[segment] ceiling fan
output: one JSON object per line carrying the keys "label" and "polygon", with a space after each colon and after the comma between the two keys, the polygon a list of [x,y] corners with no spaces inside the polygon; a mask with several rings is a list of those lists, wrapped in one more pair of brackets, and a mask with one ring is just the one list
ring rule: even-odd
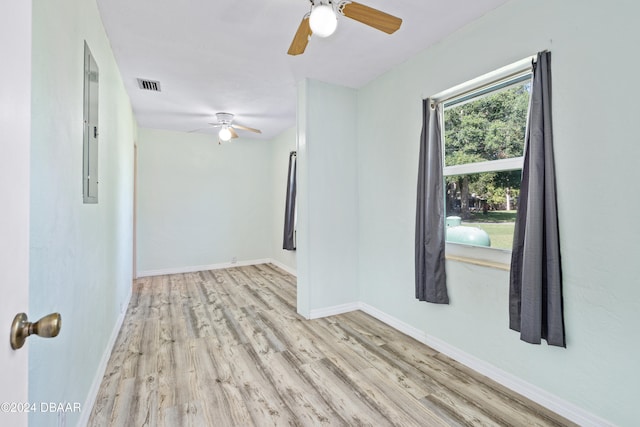
{"label": "ceiling fan", "polygon": [[322,37],[327,37],[334,33],[337,26],[337,18],[338,14],[342,15],[360,22],[391,35],[401,27],[402,19],[362,4],[353,1],[345,0],[309,0],[311,4],[311,10],[303,17],[288,51],[288,55],[298,55],[304,53],[309,40],[312,34]]}
{"label": "ceiling fan", "polygon": [[257,129],[244,126],[233,122],[234,118],[234,114],[222,112],[216,113],[217,123],[208,123],[214,127],[220,127],[220,131],[218,132],[219,144],[226,142],[233,138],[238,138],[238,133],[237,135],[236,129],[260,134],[263,132]]}

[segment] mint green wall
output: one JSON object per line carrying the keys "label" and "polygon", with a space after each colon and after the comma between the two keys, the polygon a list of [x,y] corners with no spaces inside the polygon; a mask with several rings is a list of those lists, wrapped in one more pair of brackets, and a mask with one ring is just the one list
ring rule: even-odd
{"label": "mint green wall", "polygon": [[305,165],[308,153],[307,146],[307,135],[308,109],[307,102],[309,81],[303,80],[298,82],[297,90],[296,130],[297,136],[296,140],[297,160],[297,211],[298,219],[296,227],[296,239],[297,249],[296,253],[297,273],[297,304],[296,308],[298,313],[308,318],[310,314],[310,263],[309,250],[310,246],[309,231],[309,192],[310,182],[308,169]]}
{"label": "mint green wall", "polygon": [[271,155],[272,177],[272,205],[273,215],[271,229],[272,230],[270,257],[276,261],[280,262],[294,272],[297,268],[296,259],[296,251],[282,250],[284,223],[284,216],[288,175],[289,157],[289,153],[296,150],[296,128],[291,128],[269,141]]}
{"label": "mint green wall", "polygon": [[[640,282],[634,261],[640,258],[640,229],[632,225],[640,206],[633,187],[640,150],[635,129],[639,114],[636,75],[640,62],[636,53],[640,35],[637,24],[640,7],[635,1],[597,2],[540,0],[514,0],[491,12],[359,90],[358,97],[359,284],[361,300],[461,350],[613,423],[630,426],[638,423],[637,403],[640,371],[638,367],[640,311]],[[421,126],[421,99],[545,49],[552,51],[554,133],[564,282],[567,349],[521,343],[518,334],[508,329],[508,273],[452,262],[447,264],[451,306],[438,306],[414,300],[414,223],[418,144]]]}
{"label": "mint green wall", "polygon": [[177,270],[193,267],[230,263],[234,257],[239,261],[273,259],[292,271],[296,270],[296,252],[282,250],[282,238],[289,152],[296,149],[296,130],[292,127],[269,141],[237,140],[221,145],[217,144],[215,136],[210,134],[185,133],[141,128],[139,132],[138,153],[138,239],[137,270],[143,274],[164,270]]}
{"label": "mint green wall", "polygon": [[230,263],[234,257],[240,262],[268,258],[271,250],[273,217],[271,147],[268,141],[241,139],[219,145],[215,135],[209,134],[174,132],[141,128],[139,132],[138,155],[138,187],[137,268],[139,273]]}
{"label": "mint green wall", "polygon": [[[130,294],[132,273],[133,150],[136,127],[129,101],[94,1],[78,0],[34,0],[33,5],[33,42],[30,253],[30,298],[29,317],[34,320],[51,312],[61,312],[62,328],[60,335],[51,341],[32,337],[29,342],[29,402],[77,402],[84,405],[112,332]],[[86,39],[97,61],[100,72],[99,204],[85,205],[82,200],[83,43]],[[31,426],[58,426],[58,413],[31,413]],[[81,414],[66,413],[66,425],[75,425]]]}
{"label": "mint green wall", "polygon": [[357,232],[358,228],[356,124],[357,106],[357,92],[353,90],[312,80],[300,82],[298,96],[298,262],[298,312],[307,317],[313,314],[312,310],[357,302]]}
{"label": "mint green wall", "polygon": [[[298,136],[289,131],[269,142],[247,141],[219,146],[208,136],[141,129],[139,137],[139,270],[174,268],[272,256],[291,267],[295,260],[274,247],[280,237],[280,169],[295,138],[299,155],[299,311],[306,316],[314,310],[360,300],[420,330],[616,424],[633,426],[640,374],[637,366],[640,290],[632,261],[638,258],[639,229],[621,227],[620,218],[632,218],[640,207],[630,184],[639,149],[632,126],[638,115],[634,70],[638,69],[636,20],[640,7],[630,0],[601,5],[573,0],[512,0],[357,91],[314,81],[300,83]],[[56,341],[30,340],[30,401],[84,402],[113,327],[130,290],[131,260],[133,141],[136,137],[135,122],[94,3],[81,0],[33,1],[33,117],[31,195],[31,267],[30,318],[56,311],[63,313],[63,331]],[[565,291],[567,350],[522,343],[507,325],[507,273],[468,265],[448,263],[451,306],[423,304],[413,299],[413,256],[415,192],[421,99],[546,48],[553,52],[554,122]],[[86,38],[100,66],[101,177],[99,205],[83,205],[80,179],[82,140],[82,42]],[[31,425],[57,425],[56,414],[33,414]],[[78,416],[67,413],[66,425],[74,425]]]}

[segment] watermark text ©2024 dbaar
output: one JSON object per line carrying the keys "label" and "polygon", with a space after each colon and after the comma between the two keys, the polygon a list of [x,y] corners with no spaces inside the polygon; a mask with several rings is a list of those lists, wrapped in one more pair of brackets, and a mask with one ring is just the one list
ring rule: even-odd
{"label": "watermark text \u00a92024 dbaar", "polygon": [[30,412],[53,413],[57,413],[61,412],[66,413],[81,412],[81,404],[78,402],[41,402],[37,403],[23,402],[4,402],[0,404],[0,413],[19,413]]}

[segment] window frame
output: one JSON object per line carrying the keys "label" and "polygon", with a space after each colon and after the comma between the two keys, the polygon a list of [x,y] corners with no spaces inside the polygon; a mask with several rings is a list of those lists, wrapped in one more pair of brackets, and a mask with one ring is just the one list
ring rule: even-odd
{"label": "window frame", "polygon": [[[445,166],[444,108],[472,100],[482,95],[496,91],[515,83],[519,80],[524,81],[524,76],[532,76],[532,63],[536,56],[531,56],[441,92],[431,97],[432,101],[441,109],[440,119],[441,137],[443,180],[448,176],[504,171],[522,169],[524,162],[524,156],[518,157],[457,165]],[[449,242],[445,242],[445,252],[448,260],[465,262],[503,270],[509,270],[512,250],[486,247]]]}

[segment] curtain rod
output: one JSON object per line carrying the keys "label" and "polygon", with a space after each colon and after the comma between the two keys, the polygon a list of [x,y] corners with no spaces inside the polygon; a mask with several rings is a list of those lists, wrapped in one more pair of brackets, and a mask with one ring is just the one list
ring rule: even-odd
{"label": "curtain rod", "polygon": [[439,103],[447,104],[447,108],[464,103],[477,97],[490,93],[494,91],[520,83],[527,80],[530,80],[533,72],[528,70],[505,77],[494,82],[462,93],[456,96],[441,100]]}
{"label": "curtain rod", "polygon": [[431,97],[431,108],[435,108],[435,106],[444,102],[460,97],[464,96],[499,82],[527,72],[536,60],[536,55],[523,59],[494,71],[441,92]]}

